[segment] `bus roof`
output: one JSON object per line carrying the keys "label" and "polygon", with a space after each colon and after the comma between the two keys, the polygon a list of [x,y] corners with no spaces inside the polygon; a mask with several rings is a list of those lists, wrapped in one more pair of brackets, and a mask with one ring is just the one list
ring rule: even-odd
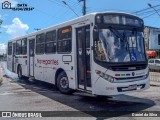
{"label": "bus roof", "polygon": [[86,20],[92,16],[92,17],[98,14],[108,14],[106,13],[110,14],[108,13],[113,14],[115,13],[120,14],[124,14],[133,16],[139,18],[138,16],[128,13],[122,12],[108,11],[104,12],[96,12],[88,14],[87,15],[78,17],[74,19],[68,20],[70,21],[63,22],[59,24],[57,24],[53,26],[47,27],[49,28],[44,28],[44,29],[33,32],[26,35],[21,36],[16,38],[14,38],[10,40],[9,41],[9,42],[14,41],[20,39],[26,38],[27,37],[31,37],[37,34],[44,33],[42,32],[49,31],[51,29],[55,28],[55,29],[60,26],[62,25],[63,28],[63,24],[65,28],[65,25],[72,25],[76,23],[73,23],[78,21],[75,20],[80,20],[77,22],[85,21]]}

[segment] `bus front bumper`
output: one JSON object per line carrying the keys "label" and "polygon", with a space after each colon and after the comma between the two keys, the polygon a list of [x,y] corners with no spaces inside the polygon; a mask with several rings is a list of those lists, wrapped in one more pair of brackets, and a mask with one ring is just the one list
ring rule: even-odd
{"label": "bus front bumper", "polygon": [[141,91],[149,88],[150,86],[149,82],[150,83],[149,75],[146,79],[137,81],[129,82],[115,83],[111,83],[106,80],[102,78],[99,78],[93,86],[94,90],[93,88],[93,94],[96,95],[105,95],[103,96],[112,95],[116,95],[123,94],[134,91]]}

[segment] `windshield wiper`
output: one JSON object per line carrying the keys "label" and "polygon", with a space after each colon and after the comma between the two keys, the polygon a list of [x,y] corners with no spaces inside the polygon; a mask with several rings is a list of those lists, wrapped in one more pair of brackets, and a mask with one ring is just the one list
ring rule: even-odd
{"label": "windshield wiper", "polygon": [[135,38],[137,43],[137,29],[135,28],[133,28],[131,36],[132,46],[133,49],[133,44],[134,44],[132,40],[132,35],[134,38],[134,40]]}
{"label": "windshield wiper", "polygon": [[117,38],[119,38],[124,42],[126,50],[126,51],[130,50],[128,48],[128,41],[126,40],[126,36],[124,32],[123,31],[123,35],[118,31],[112,27],[110,26],[109,25],[109,30],[111,30]]}
{"label": "windshield wiper", "polygon": [[137,35],[137,30],[138,29],[134,28],[132,30],[132,35],[136,37]]}
{"label": "windshield wiper", "polygon": [[115,29],[113,27],[109,26],[109,30],[110,30],[114,33],[116,37],[122,39],[124,42],[123,36],[120,34],[122,33],[120,33]]}

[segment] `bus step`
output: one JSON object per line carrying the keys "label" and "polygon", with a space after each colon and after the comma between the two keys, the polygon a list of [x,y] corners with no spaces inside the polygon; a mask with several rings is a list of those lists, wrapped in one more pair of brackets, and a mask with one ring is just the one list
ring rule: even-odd
{"label": "bus step", "polygon": [[29,75],[29,80],[34,80],[35,78],[36,77],[30,76]]}
{"label": "bus step", "polygon": [[80,88],[76,89],[80,92],[89,93],[87,94],[92,94],[92,91],[86,90]]}

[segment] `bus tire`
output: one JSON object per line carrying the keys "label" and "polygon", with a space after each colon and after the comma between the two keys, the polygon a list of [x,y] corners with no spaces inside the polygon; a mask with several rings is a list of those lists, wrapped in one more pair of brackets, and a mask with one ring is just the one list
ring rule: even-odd
{"label": "bus tire", "polygon": [[20,65],[19,65],[17,69],[18,78],[21,79],[23,78],[22,71],[22,69]]}
{"label": "bus tire", "polygon": [[69,87],[69,81],[67,76],[65,72],[64,71],[60,73],[57,78],[57,86],[60,92],[64,94],[71,94],[75,91],[71,89]]}

